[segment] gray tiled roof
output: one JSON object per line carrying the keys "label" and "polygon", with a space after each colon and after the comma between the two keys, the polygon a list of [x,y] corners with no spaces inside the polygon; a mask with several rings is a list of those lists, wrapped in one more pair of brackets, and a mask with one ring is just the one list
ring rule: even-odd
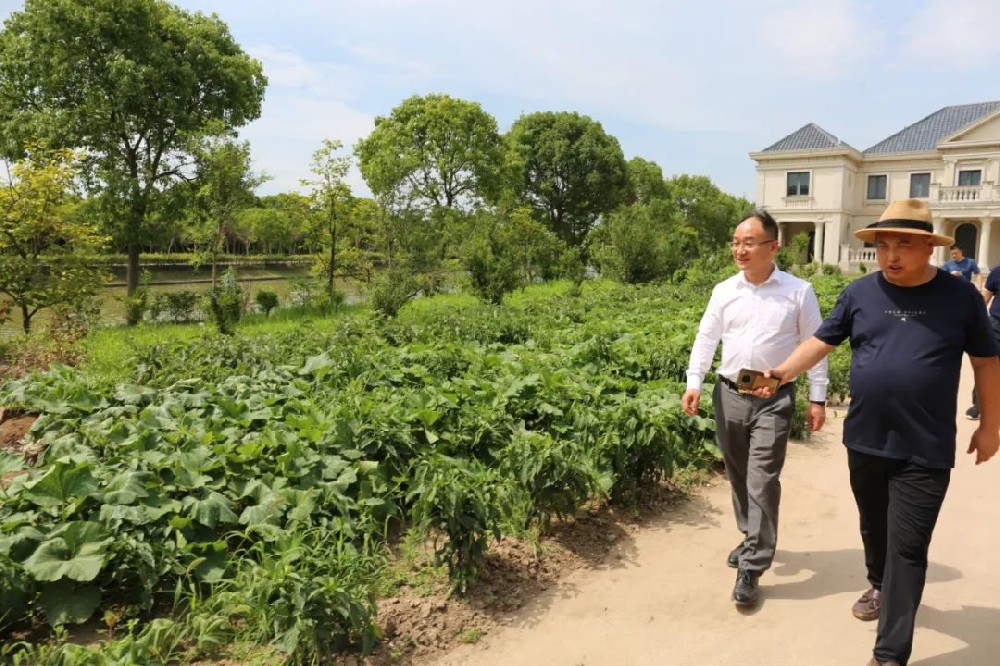
{"label": "gray tiled roof", "polygon": [[766,148],[761,152],[770,152],[825,149],[850,146],[814,123],[809,123]]}
{"label": "gray tiled roof", "polygon": [[1000,109],[1000,101],[978,103],[945,107],[863,151],[865,155],[876,154],[899,153],[934,150],[941,140],[978,121]]}

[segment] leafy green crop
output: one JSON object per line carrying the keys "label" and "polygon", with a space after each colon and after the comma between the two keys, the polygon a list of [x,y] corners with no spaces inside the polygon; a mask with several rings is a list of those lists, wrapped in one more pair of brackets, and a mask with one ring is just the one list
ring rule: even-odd
{"label": "leafy green crop", "polygon": [[[545,528],[553,516],[571,516],[582,503],[597,497],[632,502],[641,488],[690,466],[706,468],[716,462],[711,419],[683,416],[679,404],[688,352],[707,292],[682,285],[627,287],[588,284],[583,296],[511,294],[504,307],[434,305],[433,299],[390,320],[350,315],[323,330],[307,325],[292,333],[251,337],[207,335],[202,339],[139,349],[114,386],[67,367],[6,384],[0,392],[2,403],[41,414],[29,436],[45,446],[37,465],[9,481],[0,510],[0,594],[8,611],[5,626],[37,615],[56,625],[78,622],[113,608],[127,607],[139,620],[101,653],[161,662],[178,661],[230,639],[273,645],[297,664],[325,659],[349,644],[369,645],[377,637],[371,582],[382,561],[384,541],[410,525],[433,540],[439,562],[446,563],[458,592],[474,581],[489,544],[506,529]],[[178,610],[169,618],[149,619],[172,600]],[[0,468],[15,470],[23,462],[4,456]]]}

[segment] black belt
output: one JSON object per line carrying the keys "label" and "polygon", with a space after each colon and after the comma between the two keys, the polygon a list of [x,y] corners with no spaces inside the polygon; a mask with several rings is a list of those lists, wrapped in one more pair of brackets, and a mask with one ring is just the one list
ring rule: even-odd
{"label": "black belt", "polygon": [[730,389],[735,392],[738,392],[738,388],[736,383],[723,376],[719,375],[718,379],[722,384]]}
{"label": "black belt", "polygon": [[[717,378],[722,384],[734,392],[740,393],[736,383],[721,375],[718,375]],[[778,392],[789,387],[794,388],[795,383],[794,381],[783,385],[779,387]]]}

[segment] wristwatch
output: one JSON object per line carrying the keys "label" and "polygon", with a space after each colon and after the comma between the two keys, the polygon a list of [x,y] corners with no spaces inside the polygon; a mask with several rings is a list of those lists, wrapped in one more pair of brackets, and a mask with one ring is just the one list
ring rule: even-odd
{"label": "wristwatch", "polygon": [[818,401],[810,400],[809,403],[817,405],[826,407],[826,401]]}

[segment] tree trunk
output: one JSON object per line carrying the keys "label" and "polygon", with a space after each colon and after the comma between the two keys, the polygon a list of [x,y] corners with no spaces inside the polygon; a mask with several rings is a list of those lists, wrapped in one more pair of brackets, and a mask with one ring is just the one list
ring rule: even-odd
{"label": "tree trunk", "polygon": [[30,326],[32,317],[34,313],[29,313],[28,307],[25,305],[21,305],[22,319],[22,323],[23,331],[26,335],[30,333]]}
{"label": "tree trunk", "polygon": [[329,261],[328,280],[328,293],[331,297],[335,291],[334,283],[336,266],[336,254],[337,240],[336,227],[331,227],[331,241]]}
{"label": "tree trunk", "polygon": [[[140,247],[138,242],[130,241],[127,246],[126,285],[126,297],[131,297],[135,292],[139,286],[140,264]],[[131,311],[127,319],[127,325],[132,326],[138,324],[138,318]]]}

